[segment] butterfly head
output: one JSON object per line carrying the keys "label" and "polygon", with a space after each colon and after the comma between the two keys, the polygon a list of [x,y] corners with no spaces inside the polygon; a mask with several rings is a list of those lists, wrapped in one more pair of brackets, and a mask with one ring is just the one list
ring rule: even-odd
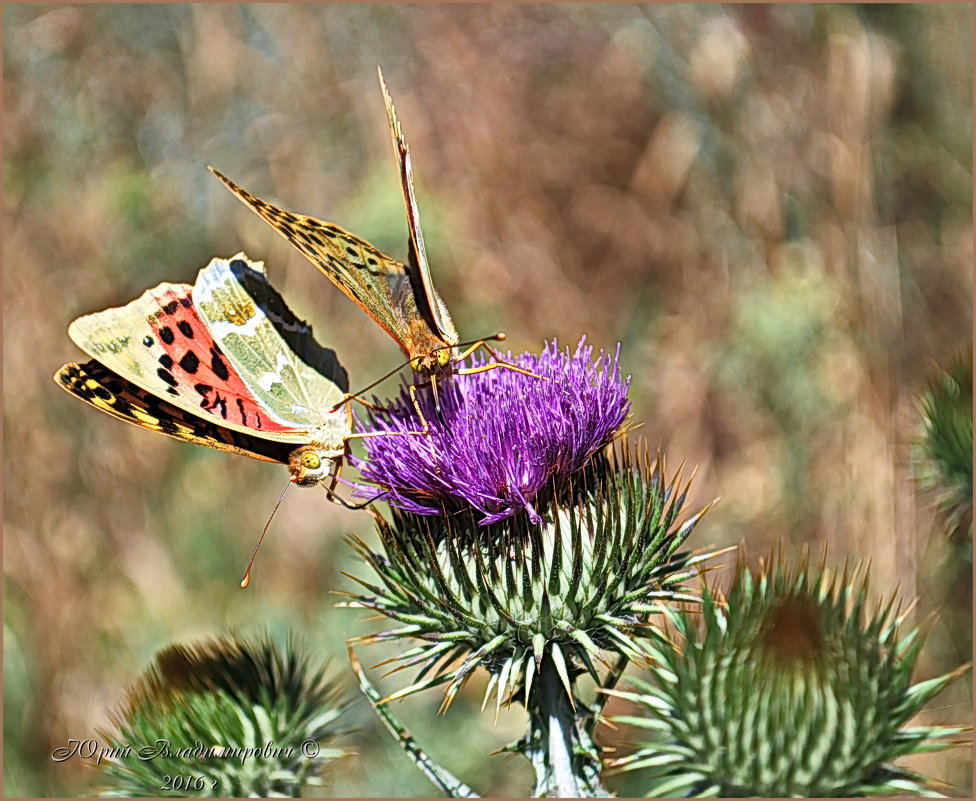
{"label": "butterfly head", "polygon": [[418,357],[412,358],[409,363],[412,370],[416,373],[426,378],[437,375],[443,375],[450,372],[455,356],[454,347],[442,347]]}
{"label": "butterfly head", "polygon": [[299,447],[292,451],[289,458],[289,470],[291,474],[291,481],[300,486],[313,486],[331,477],[334,473],[337,461],[343,456],[343,451],[314,444]]}

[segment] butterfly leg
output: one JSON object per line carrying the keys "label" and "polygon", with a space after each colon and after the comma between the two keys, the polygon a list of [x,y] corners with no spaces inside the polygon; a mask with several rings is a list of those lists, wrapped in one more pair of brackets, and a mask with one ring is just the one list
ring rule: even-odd
{"label": "butterfly leg", "polygon": [[[352,434],[347,435],[344,439],[346,455],[349,456],[349,441],[353,439],[381,436],[410,435],[426,435],[428,431],[407,431],[405,432],[372,432]],[[349,428],[352,429],[354,422],[351,406],[346,404]],[[339,459],[336,469],[332,486],[334,487],[341,471],[342,463]],[[389,413],[389,410],[369,404],[366,404],[373,409]],[[347,395],[347,400],[356,396]],[[425,419],[421,416],[421,420]]]}
{"label": "butterfly leg", "polygon": [[409,431],[399,432],[392,431],[388,432],[370,432],[354,434],[348,436],[347,439],[373,437],[396,436],[405,435],[428,436],[429,432],[423,431]]}
{"label": "butterfly leg", "polygon": [[367,500],[363,503],[359,504],[352,504],[347,501],[337,494],[333,493],[327,486],[325,489],[329,496],[330,501],[349,510],[361,510],[366,508],[376,501],[380,499],[389,492],[385,490]]}
{"label": "butterfly leg", "polygon": [[455,374],[462,375],[472,375],[490,371],[499,368],[509,369],[521,374],[541,380],[548,381],[547,377],[539,375],[504,361],[497,361],[489,364],[473,368],[466,368],[455,370]]}
{"label": "butterfly leg", "polygon": [[476,368],[465,368],[456,370],[456,374],[467,375],[476,374],[500,367],[512,370],[519,373],[545,381],[549,379],[517,366],[503,359],[497,351],[484,340],[479,340],[457,357],[457,362],[462,362],[471,355],[479,348],[484,348],[495,359],[493,363]]}
{"label": "butterfly leg", "polygon": [[354,504],[350,503],[336,493],[335,491],[341,472],[345,457],[349,455],[349,450],[348,441],[346,440],[344,457],[336,460],[334,472],[330,476],[331,479],[327,486],[323,481],[322,485],[326,492],[330,501],[347,509],[352,510],[362,510],[387,494],[387,491],[383,491],[360,504]]}
{"label": "butterfly leg", "polygon": [[[364,434],[353,434],[347,437],[346,440],[371,436],[381,436],[405,434],[410,435],[429,435],[429,425],[419,405],[416,395],[416,389],[428,386],[432,382],[426,382],[419,385],[411,385],[410,389],[411,399],[423,426],[423,431],[413,432],[376,432]],[[351,429],[353,424],[353,418],[350,401],[355,400],[371,410],[391,415],[392,409],[374,404],[354,394],[346,393],[343,401],[332,408],[329,412],[334,412],[345,404]]]}
{"label": "butterfly leg", "polygon": [[[345,459],[350,455],[350,448],[349,441],[353,439],[380,436],[387,436],[400,434],[415,435],[423,435],[422,432],[369,432],[347,435],[344,439],[344,453],[342,457],[335,460],[335,468],[330,477],[329,485],[322,484],[329,497],[330,501],[351,510],[362,510],[388,493],[386,491],[381,492],[361,504],[351,504],[336,493],[335,491]],[[351,406],[347,404],[348,423],[351,430],[354,422]],[[347,395],[346,401],[355,396]]]}
{"label": "butterfly leg", "polygon": [[329,484],[325,487],[327,492],[331,498],[338,498],[335,491],[342,469],[346,457],[349,453],[349,444],[344,442],[344,453],[343,457],[336,459],[334,463],[335,467],[331,474]]}
{"label": "butterfly leg", "polygon": [[362,405],[371,410],[386,413],[392,411],[388,408],[377,405],[357,395],[349,393],[345,393],[343,401],[332,407],[329,411],[331,413],[335,412],[344,405],[349,408],[353,400],[357,401]]}

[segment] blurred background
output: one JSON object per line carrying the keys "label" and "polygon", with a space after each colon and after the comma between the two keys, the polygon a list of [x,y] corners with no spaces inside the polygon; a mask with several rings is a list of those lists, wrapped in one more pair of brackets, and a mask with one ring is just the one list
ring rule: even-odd
{"label": "blurred background", "polygon": [[[323,343],[338,350],[356,389],[397,365],[402,355],[385,333],[206,171],[211,163],[253,192],[287,208],[336,222],[397,257],[405,257],[406,224],[375,66],[382,65],[413,154],[415,177],[435,282],[465,339],[504,329],[514,350],[539,349],[546,338],[621,349],[623,371],[632,375],[633,420],[674,465],[698,466],[691,506],[722,498],[693,536],[692,546],[747,544],[752,559],[778,545],[789,556],[826,547],[829,562],[870,559],[875,591],[918,600],[930,634],[916,678],[928,678],[970,659],[971,595],[947,607],[938,577],[946,556],[944,531],[912,476],[919,393],[942,365],[972,350],[972,10],[967,5],[658,6],[4,5],[4,442],[5,447],[4,786],[6,796],[84,794],[99,777],[78,759],[55,765],[49,755],[70,738],[96,737],[128,685],[165,645],[230,630],[294,629],[345,672],[344,639],[376,627],[357,612],[332,608],[359,568],[343,534],[373,535],[366,515],[332,507],[320,491],[291,491],[274,521],[248,591],[237,588],[248,556],[288,476],[283,468],[187,445],[119,423],[70,398],[50,381],[60,364],[84,358],[65,333],[75,316],[127,302],[161,281],[191,281],[211,257],[245,252],[267,263],[272,281]],[[436,690],[395,707],[429,753],[486,795],[525,795],[532,779],[526,763],[490,753],[523,733],[521,713],[478,714],[479,682],[442,720]],[[432,788],[391,742],[364,702],[349,712],[359,756],[336,765],[325,792],[341,796],[430,795]],[[969,754],[963,749],[915,764],[969,794]],[[927,718],[948,723],[971,719],[971,692],[965,678]],[[386,657],[375,647],[360,654],[367,666]]]}

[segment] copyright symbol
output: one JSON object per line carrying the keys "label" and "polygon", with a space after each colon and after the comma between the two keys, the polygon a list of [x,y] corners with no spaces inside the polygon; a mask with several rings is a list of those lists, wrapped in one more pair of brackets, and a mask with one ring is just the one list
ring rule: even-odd
{"label": "copyright symbol", "polygon": [[301,750],[302,754],[305,758],[312,759],[318,756],[320,752],[320,744],[314,740],[306,739],[301,743]]}

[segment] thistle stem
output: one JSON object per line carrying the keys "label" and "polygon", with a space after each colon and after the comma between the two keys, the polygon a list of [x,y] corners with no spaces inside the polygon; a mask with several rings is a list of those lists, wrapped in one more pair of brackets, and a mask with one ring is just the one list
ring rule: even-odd
{"label": "thistle stem", "polygon": [[530,731],[520,750],[532,763],[536,773],[534,796],[567,798],[604,797],[609,795],[599,781],[601,765],[597,750],[585,731],[586,707],[579,702],[573,703],[566,691],[553,661],[547,653],[543,660],[538,679],[527,707],[530,717]]}
{"label": "thistle stem", "polygon": [[372,685],[366,676],[351,646],[348,652],[352,668],[358,679],[360,688],[369,701],[385,726],[408,756],[436,787],[451,798],[481,798],[478,794],[446,770],[437,765],[423,750],[404,726],[393,714],[379,692]]}
{"label": "thistle stem", "polygon": [[572,770],[571,749],[572,751],[571,732],[574,725],[571,707],[552,667],[551,660],[546,660],[545,665],[548,669],[548,677],[544,671],[541,691],[543,696],[542,705],[548,731],[548,759],[550,771],[550,787],[555,792],[546,794],[564,798],[579,798],[581,794]]}

